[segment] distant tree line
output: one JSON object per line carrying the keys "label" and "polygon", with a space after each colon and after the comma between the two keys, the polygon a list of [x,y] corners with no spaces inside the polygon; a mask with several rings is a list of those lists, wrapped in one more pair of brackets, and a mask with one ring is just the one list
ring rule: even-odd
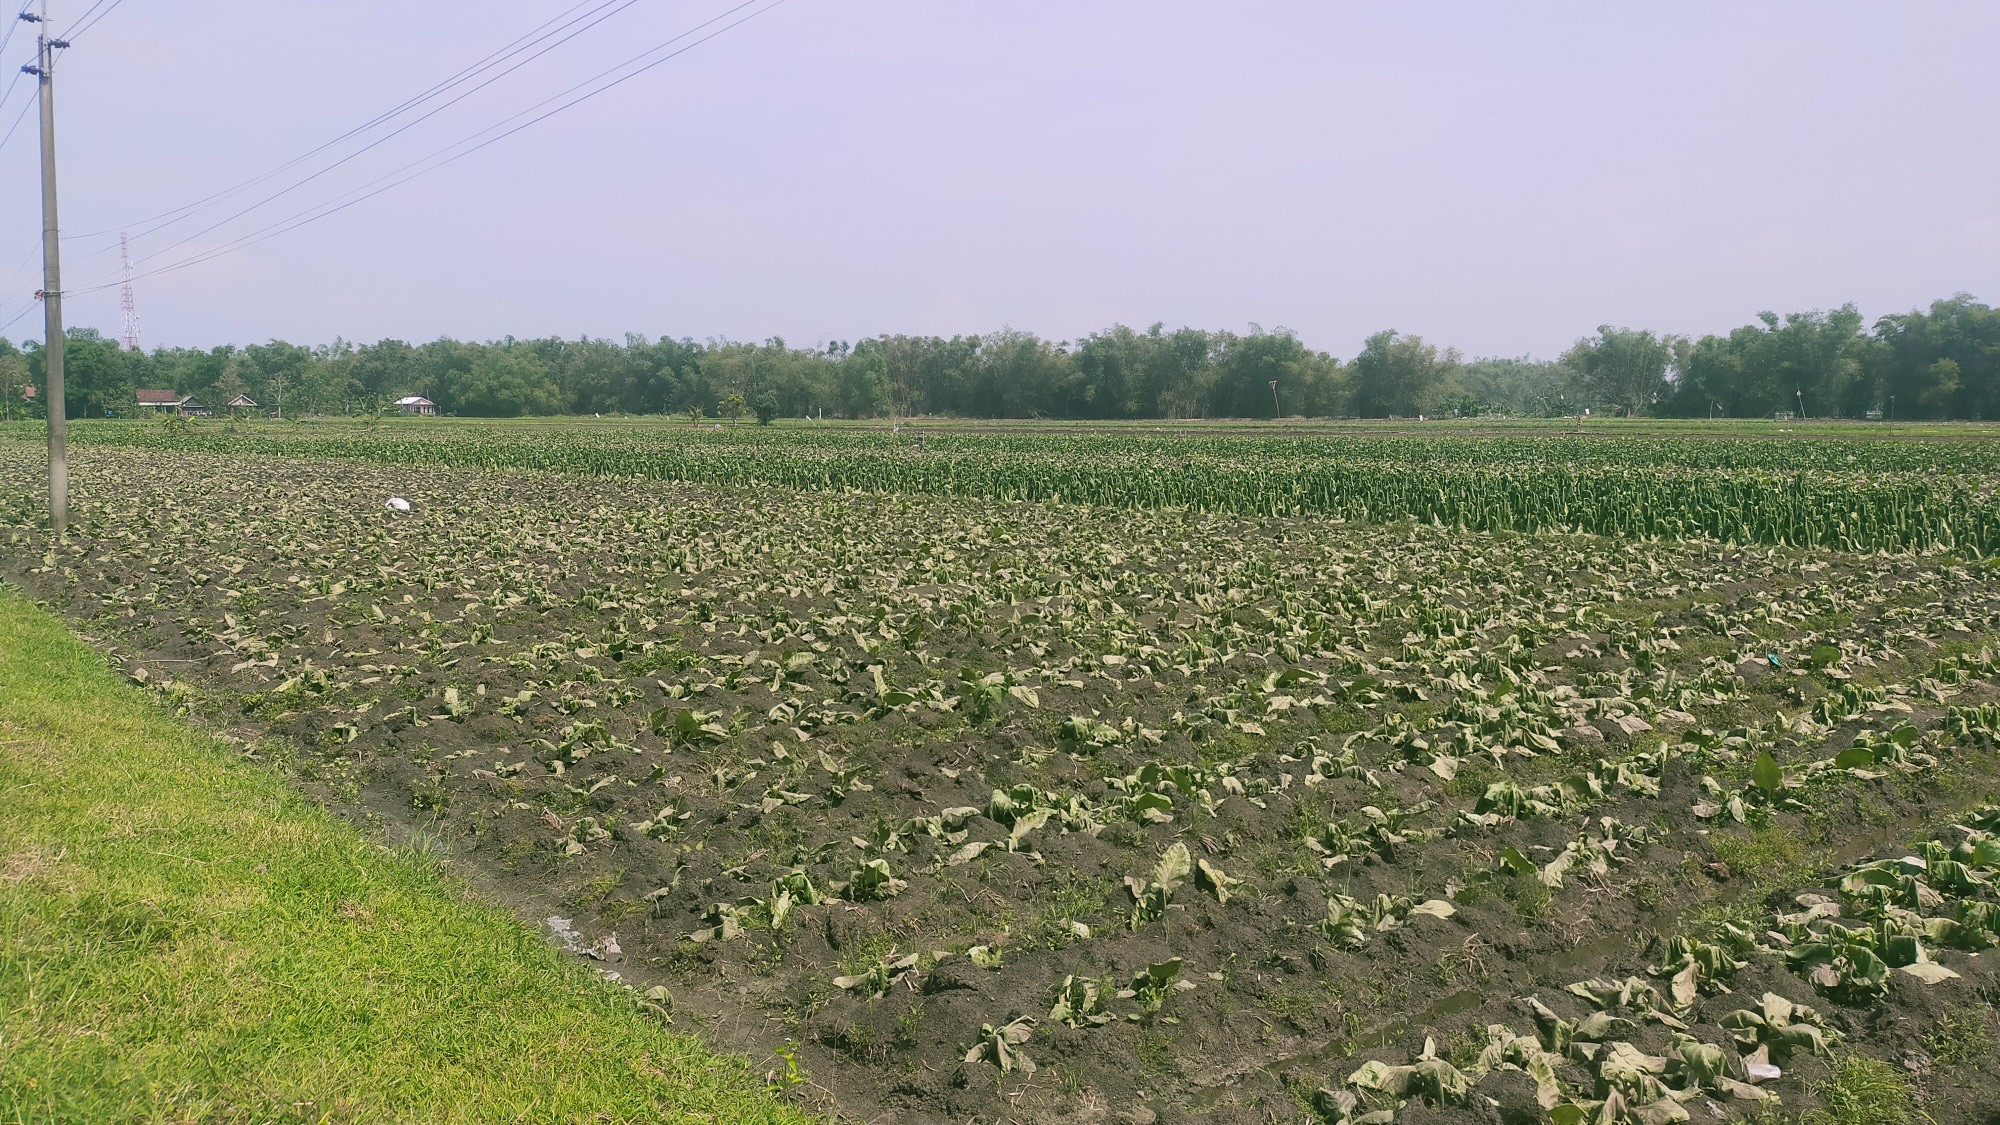
{"label": "distant tree line", "polygon": [[[1799,410],[1811,417],[2000,418],[2000,312],[1962,293],[1918,311],[1882,317],[1869,328],[1855,307],[1760,317],[1731,333],[1694,339],[1605,325],[1555,359],[1475,358],[1392,331],[1378,333],[1347,363],[1310,348],[1285,329],[1243,333],[1114,327],[1074,341],[1050,341],[1019,330],[949,338],[898,335],[801,348],[775,338],[759,344],[629,336],[621,343],[597,339],[335,343],[314,348],[278,341],[252,346],[124,352],[92,329],[72,330],[66,356],[66,400],[71,417],[130,415],[137,388],[171,389],[219,408],[240,394],[287,414],[368,413],[409,394],[431,398],[441,413],[477,417],[611,413],[758,417],[948,415],[966,417],[1117,419],[1468,415],[1562,416],[1581,412],[1745,418]],[[0,342],[0,411],[40,413],[21,391],[41,383],[40,344]]]}

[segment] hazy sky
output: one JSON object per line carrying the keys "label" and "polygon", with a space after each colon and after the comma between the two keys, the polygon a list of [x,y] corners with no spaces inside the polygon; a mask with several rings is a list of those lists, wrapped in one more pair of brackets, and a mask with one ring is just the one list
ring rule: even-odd
{"label": "hazy sky", "polygon": [[[2000,301],[2000,3],[1386,3],[1058,0],[792,0],[612,91],[346,212],[210,262],[136,283],[146,344],[647,334],[812,341],[895,332],[954,334],[1012,326],[1066,339],[1115,323],[1292,328],[1310,345],[1350,358],[1368,333],[1391,326],[1475,354],[1551,354],[1603,322],[1682,332],[1725,331],[1755,315],[1857,302],[1870,318],[1962,290]],[[121,0],[65,57],[58,72],[65,232],[116,231],[264,172],[366,121],[563,12],[571,0],[211,0]],[[325,155],[133,243],[143,273],[278,221],[444,147],[727,9],[738,0],[635,0],[600,26],[275,203],[169,249],[322,165]],[[0,153],[0,320],[13,315],[40,281],[24,263],[39,229],[32,114]],[[115,237],[69,241],[66,291],[116,277]],[[118,333],[117,289],[72,298],[70,322]],[[50,24],[67,29],[91,0],[56,0]],[[0,57],[0,80],[29,58],[24,33]],[[3,133],[32,88],[25,78],[0,107]],[[39,313],[4,334],[38,336]]]}

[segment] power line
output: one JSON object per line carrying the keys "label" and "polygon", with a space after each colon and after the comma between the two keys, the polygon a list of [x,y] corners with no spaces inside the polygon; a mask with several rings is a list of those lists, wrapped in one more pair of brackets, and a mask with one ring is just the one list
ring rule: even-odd
{"label": "power line", "polygon": [[12,81],[11,80],[4,92],[0,92],[0,106],[4,106],[14,90],[19,84],[22,76],[24,72],[17,70]]}
{"label": "power line", "polygon": [[[28,14],[28,6],[24,5],[14,21],[9,21],[4,33],[0,35],[0,60],[4,60],[5,54],[20,26],[27,21],[23,18]],[[6,282],[0,285],[0,289],[11,290],[23,271],[41,250],[39,241],[10,273]],[[4,149],[28,111],[34,104],[34,99],[30,98],[0,141],[0,151]],[[18,69],[4,91],[0,91],[0,107],[4,107],[24,74]],[[26,315],[25,311],[5,323],[9,326]],[[27,311],[32,311],[34,306],[31,302]]]}
{"label": "power line", "polygon": [[28,9],[24,5],[16,20],[10,21],[4,35],[0,35],[0,56],[4,56],[5,51],[21,24],[27,21],[19,17],[28,15]]}
{"label": "power line", "polygon": [[509,44],[418,95],[301,155],[239,184],[212,194],[187,205],[100,231],[66,237],[79,240],[107,236],[134,227],[143,227],[160,220],[195,210],[252,187],[350,138],[390,119],[460,81],[534,37],[545,29],[598,0],[584,0]]}
{"label": "power line", "polygon": [[39,299],[28,302],[27,306],[5,322],[0,322],[0,333],[4,332],[14,324],[34,311],[40,304]]}
{"label": "power line", "polygon": [[[310,209],[217,249],[139,276],[148,276],[202,263],[323,219],[446,166],[607,91],[781,5],[786,0],[774,0],[770,4],[609,83],[420,170],[336,206],[319,205],[325,209],[314,215]],[[359,191],[408,169],[424,164],[482,135],[660,51],[667,46],[760,1],[747,0],[728,11],[622,63],[467,138],[354,190]]]}
{"label": "power line", "polygon": [[[424,114],[244,209],[150,255],[146,259],[156,257],[214,231],[276,200],[363,155],[476,93],[635,4],[639,0],[615,0],[617,7],[582,27]],[[177,219],[138,233],[142,238],[178,221]]]}
{"label": "power line", "polygon": [[[24,103],[20,112],[4,136],[0,136],[0,150],[4,150],[5,146],[11,139],[25,117],[29,109],[33,108],[35,104],[35,99],[31,98]],[[4,98],[0,98],[0,103],[4,103]]]}
{"label": "power line", "polygon": [[[460,141],[347,192],[348,196],[377,184],[384,185],[341,203],[341,195],[218,247],[133,276],[136,280],[201,264],[328,217],[452,163],[650,71],[708,41],[783,4],[787,0],[776,0],[686,45],[541,114],[441,160],[437,158],[534,111],[630,67],[697,32],[762,1],[748,0],[662,43]],[[90,286],[70,293],[78,296],[108,289],[123,282]],[[434,160],[438,162],[397,180],[391,177]],[[164,250],[148,257],[158,257]]]}
{"label": "power line", "polygon": [[[4,58],[5,52],[22,23],[27,22],[28,7],[24,6],[15,20],[9,22],[4,34],[0,36],[0,58]],[[3,107],[20,81],[23,72],[17,70],[4,92],[0,92],[0,107]]]}
{"label": "power line", "polygon": [[[524,35],[419,94],[303,154],[247,180],[177,208],[146,218],[99,231],[67,237],[76,240],[102,237],[133,228],[142,228],[136,236],[141,238],[179,222],[205,208],[266,181],[342,143],[390,121],[541,42],[587,20],[591,22],[387,136],[347,156],[224,222],[229,222],[352,159],[483,88],[628,8],[638,0],[583,0]],[[578,10],[589,7],[591,11],[570,19]],[[85,257],[109,252],[108,247]]]}
{"label": "power line", "polygon": [[[71,25],[69,29],[55,38],[69,40],[76,34],[79,27],[109,1],[107,0],[97,0]],[[115,4],[115,0],[109,0]]]}
{"label": "power line", "polygon": [[0,284],[0,290],[11,289],[18,280],[23,270],[38,256],[42,249],[40,245],[34,245],[11,272],[6,282]]}
{"label": "power line", "polygon": [[[92,20],[89,14],[104,2],[99,0],[99,4],[86,11],[85,15],[79,18],[80,27],[73,25],[71,30],[65,33],[61,38],[72,43],[79,37],[87,32],[119,6],[125,0],[110,0],[110,4]],[[83,19],[90,19],[88,24],[83,24]]]}

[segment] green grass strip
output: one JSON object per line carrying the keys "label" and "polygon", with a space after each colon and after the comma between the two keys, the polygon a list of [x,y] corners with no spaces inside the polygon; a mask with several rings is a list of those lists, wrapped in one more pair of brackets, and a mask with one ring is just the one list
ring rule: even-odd
{"label": "green grass strip", "polygon": [[597,980],[500,910],[476,903],[420,857],[387,852],[220,743],[172,720],[48,616],[11,591],[0,590],[0,1121],[802,1122],[767,1094],[742,1063],[721,1060],[637,1007],[628,993]]}

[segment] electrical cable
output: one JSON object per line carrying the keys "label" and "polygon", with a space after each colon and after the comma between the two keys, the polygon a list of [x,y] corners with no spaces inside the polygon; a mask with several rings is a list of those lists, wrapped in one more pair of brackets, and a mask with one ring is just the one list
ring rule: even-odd
{"label": "electrical cable", "polygon": [[38,299],[30,302],[28,306],[5,322],[0,322],[0,333],[3,333],[15,323],[22,319],[34,310],[42,302]]}
{"label": "electrical cable", "polygon": [[[106,4],[108,0],[96,0],[66,31],[55,38],[65,41],[72,41],[84,30],[88,30],[82,26],[95,13]],[[115,8],[123,0],[109,0],[111,7]]]}
{"label": "electrical cable", "polygon": [[28,13],[28,9],[24,6],[15,21],[11,21],[4,34],[0,36],[0,56],[4,56],[5,51],[21,24],[28,21],[20,17],[25,17]]}
{"label": "electrical cable", "polygon": [[111,5],[107,8],[88,24],[67,33],[62,37],[66,42],[74,43],[77,38],[87,33],[119,6],[125,0],[111,0]]}
{"label": "electrical cable", "polygon": [[[6,281],[0,284],[0,290],[12,290],[19,280],[21,274],[34,259],[40,249],[39,240],[10,273]],[[21,24],[27,21],[18,18],[11,21],[4,34],[0,34],[0,59],[4,59],[5,53]],[[0,151],[4,149],[34,101],[31,97],[4,136],[0,138]],[[4,108],[24,73],[17,70],[4,91],[0,91],[0,108]],[[25,312],[5,322],[9,327],[22,316]],[[20,15],[26,16],[28,9],[25,5],[21,10]]]}
{"label": "electrical cable", "polygon": [[0,151],[4,149],[25,118],[29,110],[36,104],[34,99],[30,99],[24,103],[20,112],[4,136],[0,136]]}
{"label": "electrical cable", "polygon": [[[399,116],[525,50],[585,20],[597,19],[416,121],[424,120],[579,35],[630,7],[637,0],[583,0],[519,38],[411,98],[303,154],[247,180],[177,208],[113,228],[71,236],[74,240],[93,239],[144,226],[137,238],[161,230],[209,206],[256,186],[338,145]],[[365,152],[366,147],[319,171],[301,184]],[[574,19],[568,18],[587,6],[593,9]],[[108,252],[109,247],[92,254]]]}
{"label": "electrical cable", "polygon": [[96,19],[61,38],[66,42],[76,42],[76,38],[85,34],[90,34],[90,29],[104,22],[104,16],[110,16],[120,4],[124,4],[124,0],[112,0],[112,6],[101,12]]}
{"label": "electrical cable", "polygon": [[11,97],[13,91],[25,75],[23,71],[16,71],[14,78],[8,85],[4,92],[0,92],[0,109],[4,108]]}
{"label": "electrical cable", "polygon": [[[343,196],[337,196],[223,245],[172,264],[137,274],[135,278],[153,276],[210,260],[331,215],[451,163],[635,77],[785,2],[776,1],[632,72],[422,170],[334,207]],[[674,44],[763,0],[746,0],[662,43],[468,137],[343,194],[351,195],[435,159],[539,108],[634,65]],[[245,214],[253,207],[141,259],[152,260]],[[121,282],[97,284],[73,292],[91,294]]]}
{"label": "electrical cable", "polygon": [[23,270],[31,263],[42,248],[38,242],[35,246],[31,247],[29,251],[11,272],[6,282],[0,284],[0,290],[12,289],[18,281]]}
{"label": "electrical cable", "polygon": [[550,26],[599,0],[583,0],[519,38],[417,95],[307,152],[248,180],[177,208],[100,231],[64,237],[68,239],[79,240],[108,236],[197,209],[252,187],[350,138],[390,119],[441,91],[447,89],[512,51]]}
{"label": "electrical cable", "polygon": [[[22,23],[27,22],[24,18],[28,13],[28,9],[24,6],[15,21],[11,21],[4,34],[0,36],[0,59],[4,59],[5,52]],[[16,70],[5,91],[0,93],[0,108],[4,108],[13,91],[23,77],[24,71]]]}

